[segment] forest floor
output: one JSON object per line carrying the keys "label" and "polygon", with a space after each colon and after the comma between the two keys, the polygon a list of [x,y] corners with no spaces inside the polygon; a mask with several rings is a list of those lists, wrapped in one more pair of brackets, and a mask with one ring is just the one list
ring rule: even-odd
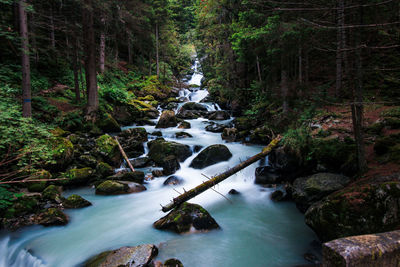
{"label": "forest floor", "polygon": [[[394,173],[400,172],[400,163],[391,161],[386,162],[374,152],[374,147],[376,140],[393,135],[400,134],[400,129],[394,129],[392,127],[385,125],[385,120],[388,118],[386,114],[392,110],[400,109],[400,106],[386,106],[378,104],[368,104],[364,106],[364,125],[366,130],[364,135],[365,143],[366,156],[368,167],[368,171],[361,176],[359,180],[367,181],[373,179],[374,177],[390,175]],[[347,137],[353,137],[353,133],[351,109],[349,105],[329,105],[322,108],[322,114],[327,114],[316,118],[316,122],[320,125],[322,129],[330,134],[328,138],[338,138],[342,140]],[[372,133],[368,130],[381,123],[382,128],[379,132]],[[318,133],[319,129],[315,129],[313,133],[315,135]]]}

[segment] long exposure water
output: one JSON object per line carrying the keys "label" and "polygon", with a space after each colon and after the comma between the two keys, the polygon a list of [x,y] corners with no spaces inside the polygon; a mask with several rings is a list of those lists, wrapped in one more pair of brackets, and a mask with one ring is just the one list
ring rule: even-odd
{"label": "long exposure water", "polygon": [[[303,215],[298,211],[293,203],[285,202],[275,203],[270,200],[270,195],[273,189],[264,188],[254,184],[254,170],[261,163],[257,162],[216,186],[217,191],[229,198],[229,202],[211,189],[189,201],[201,205],[208,210],[222,228],[204,233],[185,234],[181,235],[152,228],[152,223],[164,215],[160,210],[160,204],[165,205],[178,194],[175,190],[183,193],[183,187],[187,190],[207,179],[202,175],[211,176],[218,174],[261,151],[261,146],[227,143],[221,139],[220,134],[205,131],[208,119],[188,120],[192,127],[184,130],[194,138],[176,139],[174,134],[183,130],[176,128],[162,129],[163,137],[167,140],[180,142],[191,146],[200,145],[204,147],[214,144],[226,144],[234,156],[228,161],[219,163],[200,170],[196,170],[188,167],[197,152],[181,164],[181,168],[175,175],[184,178],[184,184],[174,187],[162,185],[166,177],[156,178],[146,184],[147,191],[135,194],[115,196],[96,196],[94,188],[84,188],[64,192],[65,196],[75,193],[80,195],[92,202],[93,206],[77,210],[65,210],[70,218],[70,224],[60,227],[46,227],[39,226],[31,227],[12,233],[3,233],[0,237],[0,267],[29,266],[48,266],[61,267],[78,266],[90,257],[103,251],[128,246],[151,243],[159,247],[158,260],[164,260],[172,257],[180,259],[185,266],[230,266],[234,267],[259,266],[292,266],[306,263],[302,254],[312,251],[312,241],[318,238],[304,223]],[[191,100],[198,102],[208,95],[206,90],[191,92]],[[200,84],[201,74],[196,72],[189,83]],[[230,188],[239,191],[240,195],[228,195]],[[154,126],[144,126],[150,134],[155,130]],[[204,104],[211,110],[214,105]]]}

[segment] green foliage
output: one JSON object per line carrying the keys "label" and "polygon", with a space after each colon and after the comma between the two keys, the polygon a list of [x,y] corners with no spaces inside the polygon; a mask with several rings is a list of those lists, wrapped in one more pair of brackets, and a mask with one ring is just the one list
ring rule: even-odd
{"label": "green foliage", "polygon": [[303,126],[295,129],[289,129],[285,134],[283,137],[282,142],[283,145],[288,148],[302,159],[306,160],[311,160],[311,154],[306,153],[304,152],[310,151],[310,144],[312,140],[312,138],[310,134],[310,129],[307,127]]}
{"label": "green foliage", "polygon": [[0,136],[2,137],[0,140],[0,157],[3,158],[10,149],[11,153],[7,157],[20,157],[15,165],[21,168],[31,166],[32,168],[50,161],[52,157],[52,152],[48,141],[53,137],[49,132],[52,128],[33,119],[23,118],[21,112],[21,106],[17,104],[16,100],[5,96],[0,90],[0,96],[2,97],[2,101],[0,101]]}
{"label": "green foliage", "polygon": [[12,205],[15,199],[20,197],[24,194],[21,193],[19,193],[17,194],[9,191],[9,186],[7,185],[0,185],[0,211],[3,210],[5,210]]}

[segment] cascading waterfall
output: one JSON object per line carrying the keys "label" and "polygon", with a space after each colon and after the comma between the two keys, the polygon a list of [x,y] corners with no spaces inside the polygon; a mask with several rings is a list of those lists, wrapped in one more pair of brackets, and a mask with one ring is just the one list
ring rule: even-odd
{"label": "cascading waterfall", "polygon": [[[200,170],[189,168],[190,163],[197,153],[188,158],[174,175],[181,177],[185,182],[181,185],[173,187],[162,185],[166,177],[156,178],[146,184],[147,191],[135,194],[115,196],[99,196],[94,194],[94,188],[84,188],[64,192],[65,196],[76,193],[92,202],[93,206],[78,210],[66,210],[71,220],[67,226],[46,228],[37,226],[24,229],[16,233],[4,233],[0,239],[0,267],[37,266],[77,266],[92,256],[106,250],[149,243],[156,244],[159,248],[159,261],[172,257],[180,259],[185,266],[289,266],[304,264],[303,254],[313,250],[311,243],[317,236],[304,224],[302,215],[298,212],[293,203],[273,203],[269,197],[273,189],[263,188],[254,184],[254,172],[259,163],[255,163],[216,186],[216,190],[226,196],[230,189],[238,190],[241,195],[227,196],[232,203],[227,201],[215,192],[209,190],[189,201],[201,205],[209,211],[223,229],[202,233],[182,235],[153,229],[151,224],[164,215],[160,210],[160,204],[166,204],[177,195],[175,190],[183,192],[183,187],[187,190],[197,185],[206,179],[202,174],[209,177],[222,172],[260,151],[263,147],[236,143],[227,143],[221,139],[220,134],[205,131],[208,120],[201,118],[189,121],[192,127],[184,130],[194,138],[176,139],[175,133],[183,130],[176,128],[161,129],[163,136],[166,140],[179,142],[193,147],[200,145],[204,148],[213,144],[225,144],[234,156],[228,161],[219,163]],[[190,93],[193,101],[199,102],[209,93],[205,90],[196,90]],[[189,83],[200,82],[201,78],[195,65],[195,73]],[[209,110],[216,110],[220,108],[212,103],[202,103]],[[149,134],[157,130],[153,126],[143,126]]]}

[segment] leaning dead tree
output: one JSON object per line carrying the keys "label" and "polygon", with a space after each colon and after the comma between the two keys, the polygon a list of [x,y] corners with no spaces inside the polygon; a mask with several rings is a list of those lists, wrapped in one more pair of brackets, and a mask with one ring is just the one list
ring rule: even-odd
{"label": "leaning dead tree", "polygon": [[196,187],[184,193],[173,199],[171,203],[167,204],[166,206],[162,206],[162,211],[166,212],[193,198],[198,195],[207,190],[241,170],[268,155],[272,150],[279,142],[282,138],[280,135],[270,142],[270,144],[266,147],[259,153],[239,164],[221,174],[218,175],[209,180],[204,182]]}

